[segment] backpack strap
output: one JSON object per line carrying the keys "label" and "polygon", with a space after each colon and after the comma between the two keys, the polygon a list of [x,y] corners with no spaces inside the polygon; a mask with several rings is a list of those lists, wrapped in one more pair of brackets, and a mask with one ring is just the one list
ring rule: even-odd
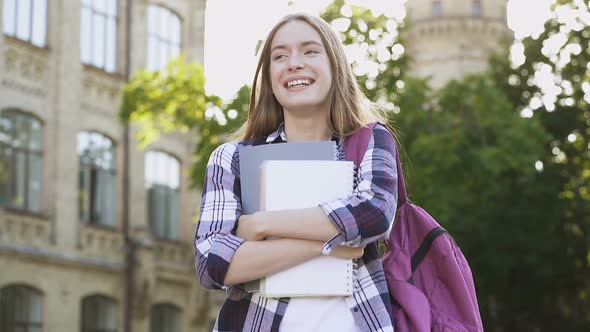
{"label": "backpack strap", "polygon": [[428,252],[432,244],[437,237],[447,232],[445,229],[439,226],[431,230],[411,258],[411,270],[413,274],[418,266],[422,261]]}
{"label": "backpack strap", "polygon": [[[363,127],[362,127],[350,136],[346,138],[343,144],[347,160],[353,161],[358,169],[359,168],[367,149],[370,137],[375,127],[380,122],[372,122]],[[399,154],[399,150],[397,144],[396,145],[395,157],[396,159],[398,178],[398,202],[397,204],[398,208],[408,202],[405,179],[404,179]]]}
{"label": "backpack strap", "polygon": [[425,238],[411,258],[411,276],[407,281],[412,284],[414,283],[413,275],[419,265],[423,260],[430,249],[434,240],[443,234],[448,233],[445,229],[439,226],[440,227],[436,227],[429,232]]}
{"label": "backpack strap", "polygon": [[369,139],[373,129],[377,123],[369,123],[366,127],[362,127],[350,136],[345,139],[344,144],[344,148],[346,157],[349,161],[353,161],[357,168],[359,168],[367,148],[369,141]]}

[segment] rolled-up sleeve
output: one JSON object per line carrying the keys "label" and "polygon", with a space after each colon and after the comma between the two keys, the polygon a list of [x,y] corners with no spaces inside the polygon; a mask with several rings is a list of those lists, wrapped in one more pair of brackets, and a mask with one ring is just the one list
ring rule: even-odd
{"label": "rolled-up sleeve", "polygon": [[324,254],[328,253],[337,245],[359,246],[382,239],[387,238],[392,227],[397,207],[397,184],[398,176],[396,162],[396,145],[393,137],[387,128],[381,125],[376,125],[368,143],[367,149],[358,171],[359,183],[352,196],[323,203],[319,205],[339,231],[338,235],[328,241],[324,247]]}
{"label": "rolled-up sleeve", "polygon": [[211,155],[207,165],[206,176],[194,243],[195,247],[195,268],[201,284],[204,288],[217,289],[224,288],[224,281],[230,263],[237,249],[245,240],[236,236],[232,232],[241,213],[240,185],[238,159],[238,147],[236,143],[225,143],[216,149]]}

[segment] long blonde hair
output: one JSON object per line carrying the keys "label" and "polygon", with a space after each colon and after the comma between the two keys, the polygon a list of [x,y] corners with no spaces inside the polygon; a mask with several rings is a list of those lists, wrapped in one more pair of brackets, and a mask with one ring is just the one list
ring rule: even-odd
{"label": "long blonde hair", "polygon": [[252,87],[248,119],[231,137],[235,140],[246,140],[256,138],[265,137],[277,129],[284,120],[283,109],[273,93],[270,78],[270,53],[272,41],[277,31],[285,24],[292,21],[302,21],[308,24],[318,32],[325,47],[330,63],[333,76],[332,83],[329,93],[330,98],[329,127],[333,134],[343,137],[349,136],[358,129],[371,122],[377,121],[386,124],[387,118],[381,109],[368,99],[361,90],[353,74],[351,67],[348,62],[342,45],[335,31],[322,19],[306,13],[296,13],[284,17],[271,29],[265,41],[261,51]]}

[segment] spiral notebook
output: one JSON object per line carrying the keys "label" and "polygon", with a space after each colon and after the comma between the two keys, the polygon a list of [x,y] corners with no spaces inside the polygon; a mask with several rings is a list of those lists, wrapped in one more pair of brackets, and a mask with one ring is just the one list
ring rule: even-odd
{"label": "spiral notebook", "polygon": [[[271,160],[262,162],[260,170],[260,210],[266,211],[317,207],[320,203],[350,196],[353,190],[353,163],[348,161],[300,160]],[[352,296],[354,268],[353,259],[344,259],[328,256],[320,256],[306,262],[272,275],[262,278],[259,291],[262,296],[270,297]]]}
{"label": "spiral notebook", "polygon": [[[247,146],[242,148],[239,153],[240,167],[241,193],[243,214],[251,214],[260,211],[260,167],[265,160],[335,160],[338,151],[335,141],[322,141],[320,142],[306,142],[271,144],[265,144],[253,146]],[[260,280],[258,279],[243,284],[239,286],[246,291],[251,293],[259,291],[260,285]]]}

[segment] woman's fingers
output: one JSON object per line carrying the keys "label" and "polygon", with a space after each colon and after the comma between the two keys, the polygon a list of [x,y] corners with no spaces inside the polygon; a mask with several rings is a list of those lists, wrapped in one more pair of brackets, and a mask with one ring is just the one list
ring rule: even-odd
{"label": "woman's fingers", "polygon": [[364,253],[365,245],[357,247],[342,246],[338,246],[329,254],[332,256],[340,258],[349,259],[357,259],[362,257]]}

